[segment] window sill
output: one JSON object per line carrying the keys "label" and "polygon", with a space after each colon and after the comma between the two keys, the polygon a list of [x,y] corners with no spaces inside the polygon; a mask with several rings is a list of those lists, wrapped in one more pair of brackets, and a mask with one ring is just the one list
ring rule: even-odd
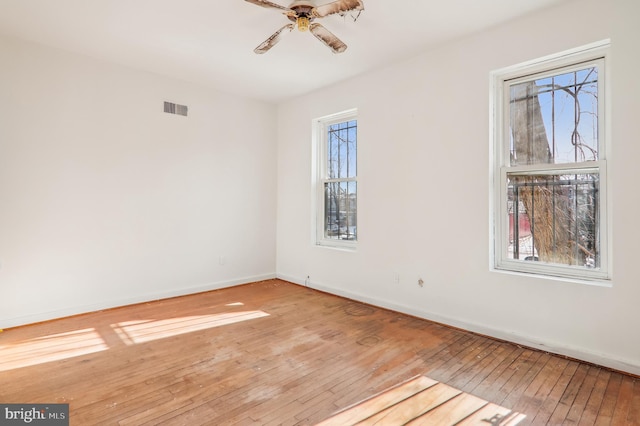
{"label": "window sill", "polygon": [[609,288],[613,288],[613,283],[611,279],[601,278],[586,278],[568,277],[556,275],[545,274],[538,272],[515,271],[510,269],[503,269],[496,267],[491,267],[490,272],[500,273],[509,275],[532,278],[568,283],[586,285]]}
{"label": "window sill", "polygon": [[328,240],[323,240],[316,242],[315,246],[320,248],[331,249],[339,251],[349,252],[353,252],[357,251],[357,242],[352,242],[336,241],[336,242]]}

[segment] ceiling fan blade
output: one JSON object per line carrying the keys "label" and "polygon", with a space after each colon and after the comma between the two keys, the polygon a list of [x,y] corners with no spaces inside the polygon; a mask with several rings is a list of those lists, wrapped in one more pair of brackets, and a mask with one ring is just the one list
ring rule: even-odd
{"label": "ceiling fan blade", "polygon": [[266,40],[253,50],[255,53],[260,54],[266,53],[270,49],[279,42],[281,37],[281,33],[286,29],[290,31],[294,29],[295,25],[291,23],[284,26],[278,30]]}
{"label": "ceiling fan blade", "polygon": [[343,14],[346,12],[354,10],[359,11],[364,10],[364,5],[362,0],[338,0],[322,5],[318,6],[314,8],[313,13],[316,17],[322,17],[337,13]]}
{"label": "ceiling fan blade", "polygon": [[335,53],[341,53],[347,49],[347,45],[344,43],[322,25],[318,23],[312,23],[309,27],[309,31],[318,39],[326,45]]}
{"label": "ceiling fan blade", "polygon": [[292,10],[287,7],[285,7],[267,0],[244,0],[246,1],[253,4],[267,8],[275,8],[280,9],[286,11],[290,11]]}

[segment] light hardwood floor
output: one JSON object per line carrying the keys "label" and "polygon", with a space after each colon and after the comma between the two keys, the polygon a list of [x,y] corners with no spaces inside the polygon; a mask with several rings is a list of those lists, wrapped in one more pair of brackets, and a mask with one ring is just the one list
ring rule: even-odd
{"label": "light hardwood floor", "polygon": [[271,425],[316,424],[338,411],[419,374],[526,415],[521,424],[640,425],[640,379],[631,376],[451,328],[442,325],[337,297],[278,280],[272,280],[204,293],[104,311],[6,330],[0,334],[0,403],[70,403],[71,425],[205,425]]}

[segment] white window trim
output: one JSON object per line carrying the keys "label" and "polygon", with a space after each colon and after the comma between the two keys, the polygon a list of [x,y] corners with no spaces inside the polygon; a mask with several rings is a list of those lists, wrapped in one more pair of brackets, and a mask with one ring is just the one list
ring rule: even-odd
{"label": "white window trim", "polygon": [[[611,182],[607,172],[607,161],[610,157],[611,135],[611,86],[608,68],[608,61],[610,41],[605,40],[577,48],[494,71],[490,76],[490,207],[490,271],[521,275],[533,275],[543,278],[581,283],[610,286],[612,277],[611,236],[611,200],[609,193]],[[557,74],[561,68],[563,72],[572,68],[580,68],[590,62],[599,62],[599,88],[600,92],[598,105],[599,122],[599,161],[555,165],[544,167],[551,173],[555,170],[571,170],[578,173],[597,170],[600,176],[599,200],[600,210],[600,269],[592,270],[581,267],[558,265],[551,265],[537,262],[522,262],[506,258],[506,244],[508,232],[508,223],[503,210],[507,198],[506,177],[507,172],[525,173],[535,171],[540,174],[539,166],[508,167],[509,145],[502,140],[509,132],[508,112],[505,107],[508,103],[508,93],[504,90],[507,81],[511,83],[520,79],[529,80],[531,75]]]}
{"label": "white window trim", "polygon": [[[313,190],[312,211],[313,215],[312,226],[312,240],[314,244],[318,246],[352,251],[356,250],[358,242],[356,241],[340,240],[325,238],[324,233],[324,183],[328,180],[326,175],[327,147],[326,139],[327,137],[327,126],[345,121],[358,120],[356,108],[317,118],[312,121],[312,148],[315,161],[312,161],[312,184]],[[357,182],[357,191],[360,192],[360,182],[357,174],[353,181]],[[359,197],[356,197],[356,212],[359,212]],[[358,156],[358,150],[355,155]],[[359,240],[359,233],[357,237]]]}

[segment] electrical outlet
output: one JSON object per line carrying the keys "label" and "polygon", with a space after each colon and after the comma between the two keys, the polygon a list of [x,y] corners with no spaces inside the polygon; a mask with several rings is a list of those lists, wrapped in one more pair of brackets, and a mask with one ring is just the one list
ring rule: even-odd
{"label": "electrical outlet", "polygon": [[399,273],[395,272],[393,274],[393,280],[395,284],[399,284],[400,282],[400,277]]}

